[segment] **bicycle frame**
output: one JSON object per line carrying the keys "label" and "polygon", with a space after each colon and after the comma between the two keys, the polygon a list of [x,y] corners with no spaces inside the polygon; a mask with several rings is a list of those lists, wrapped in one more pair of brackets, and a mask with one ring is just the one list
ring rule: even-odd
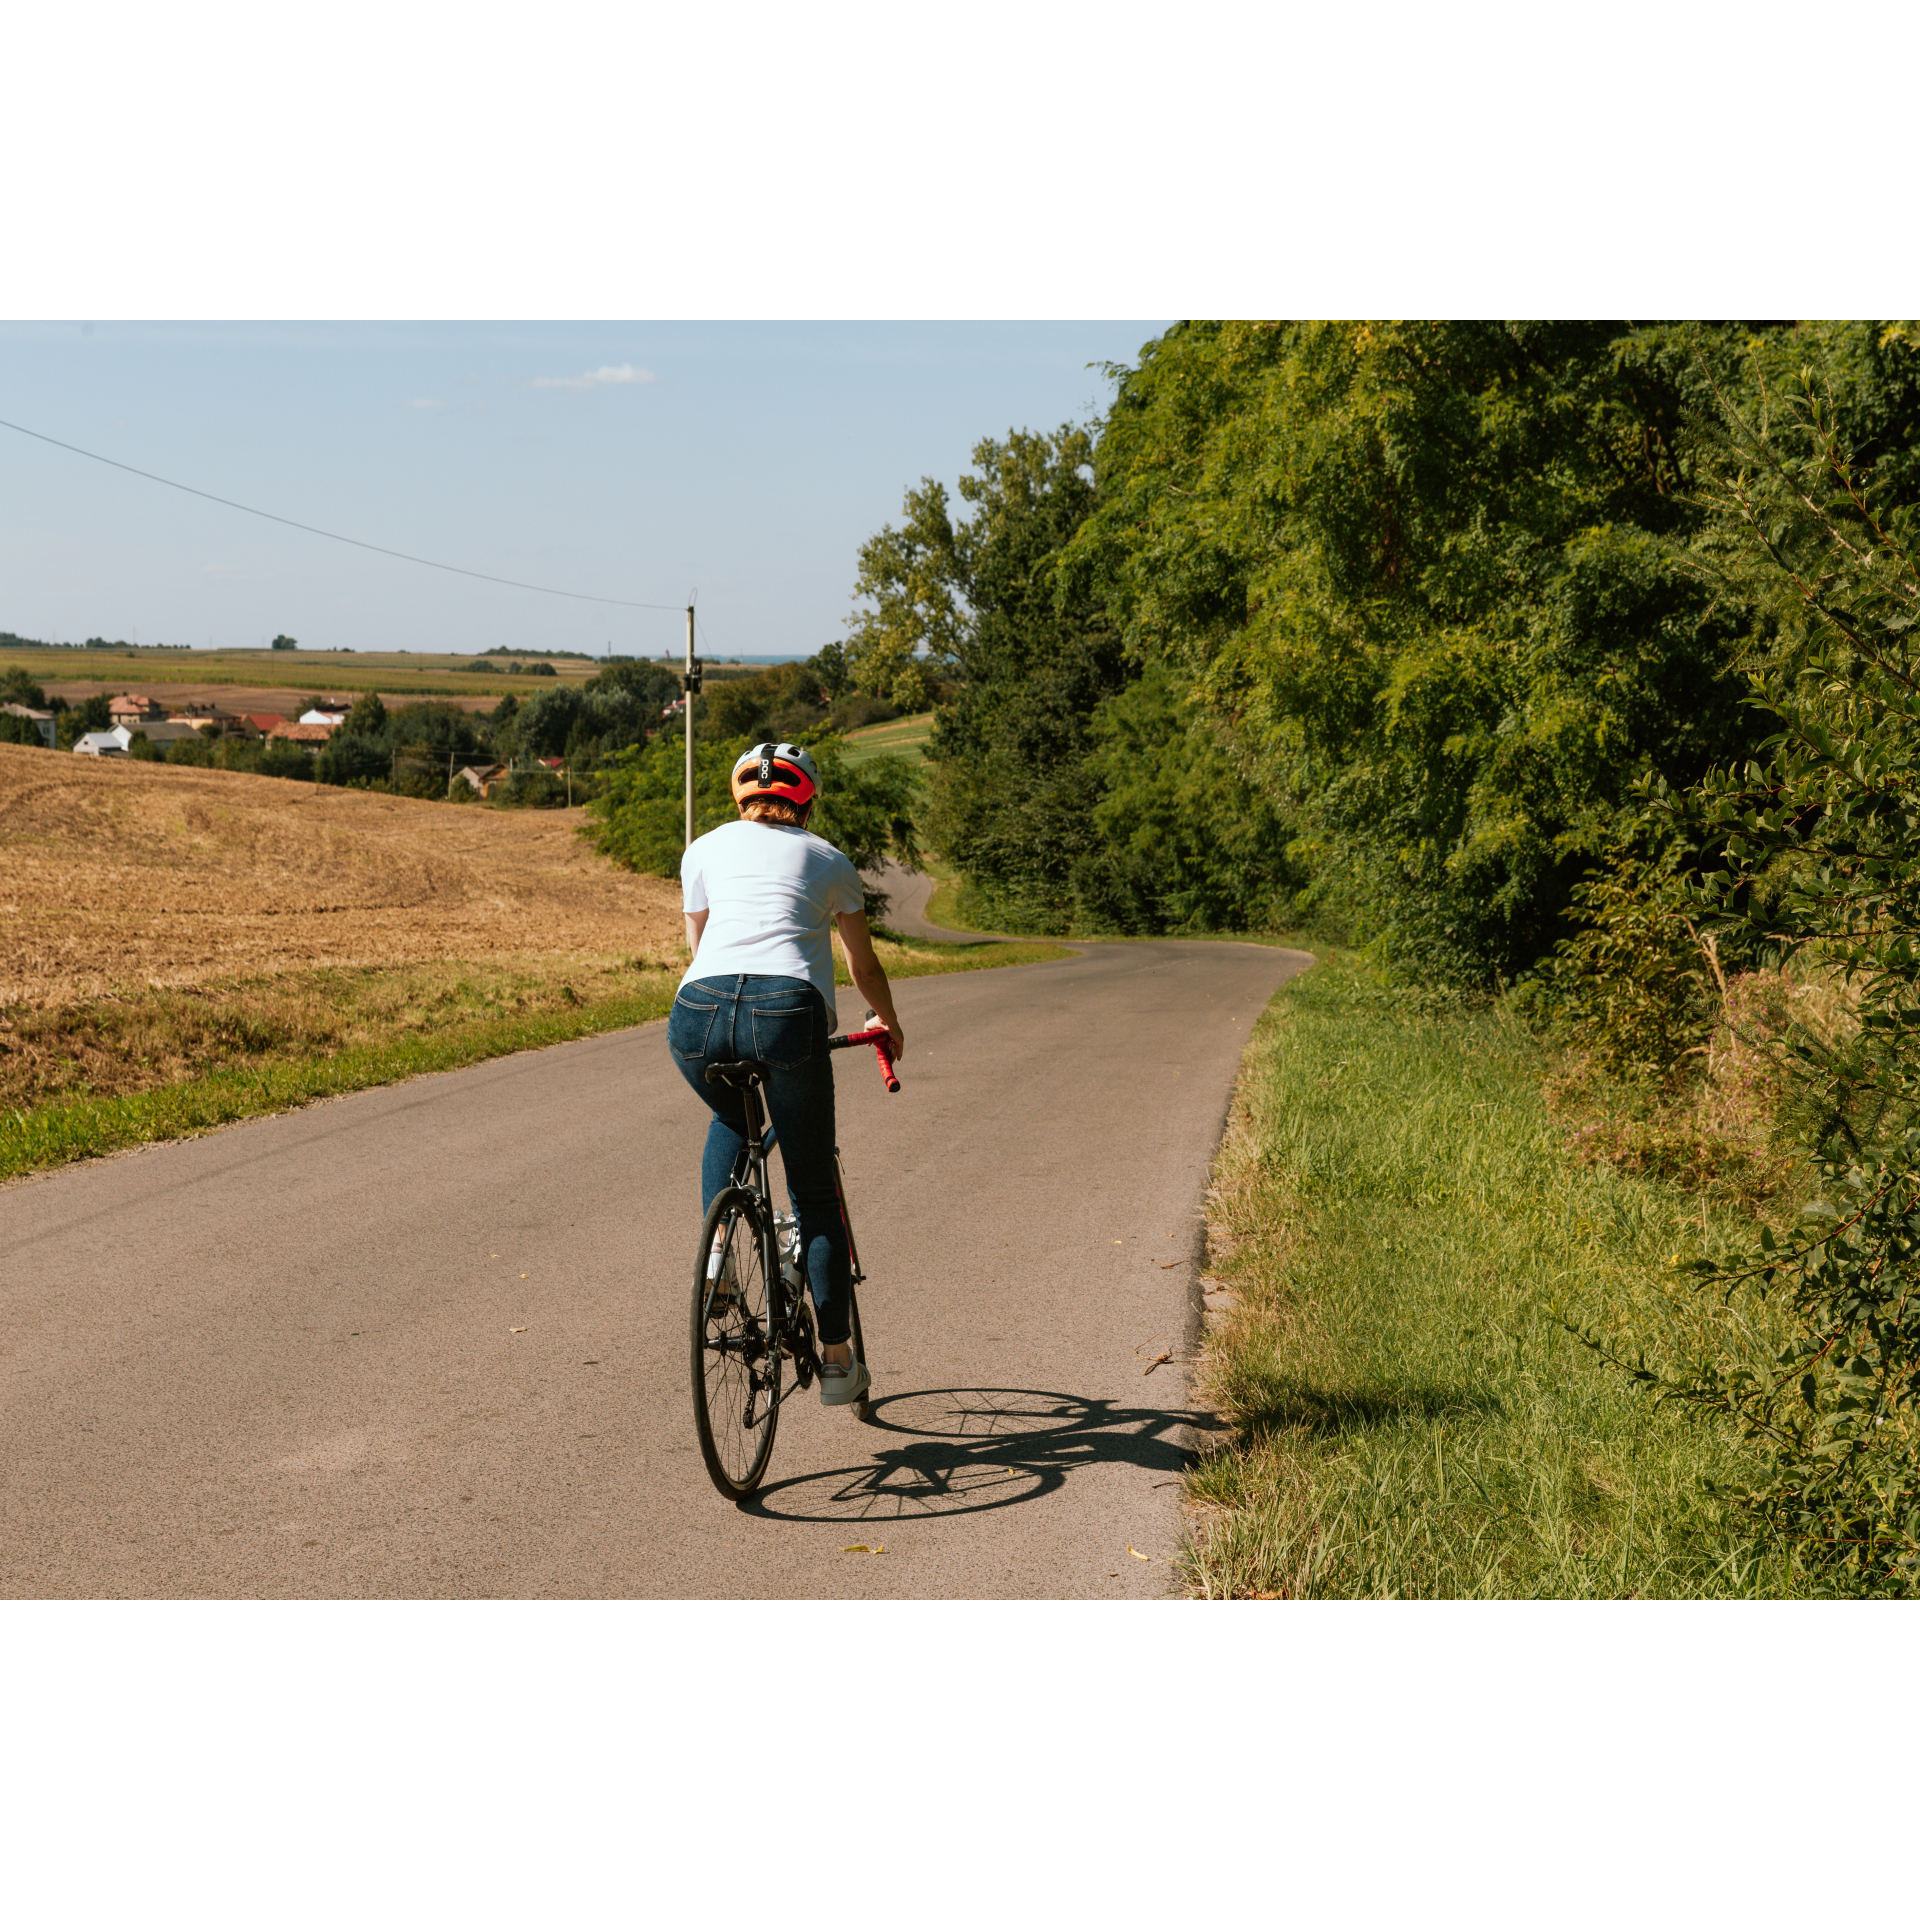
{"label": "bicycle frame", "polygon": [[[795,1392],[809,1386],[823,1372],[805,1274],[782,1259],[781,1230],[794,1216],[782,1216],[774,1207],[767,1158],[778,1137],[767,1123],[759,1068],[751,1062],[712,1062],[705,1073],[710,1083],[731,1085],[741,1096],[747,1138],[730,1172],[729,1185],[754,1195],[763,1243],[760,1250],[761,1270],[768,1278],[765,1318],[748,1340],[725,1333],[705,1336],[708,1349],[742,1346],[750,1381],[757,1375],[753,1347],[764,1339],[766,1354],[792,1358],[794,1378],[776,1398],[755,1409],[768,1382],[755,1382],[742,1423],[751,1430]],[[870,1043],[889,1093],[900,1090],[885,1030],[863,1030],[828,1041],[833,1051]],[[836,1146],[834,1157],[836,1200],[847,1243],[851,1285],[857,1288],[865,1279],[847,1205],[842,1157]],[[722,1266],[718,1239],[707,1251],[707,1301],[710,1305]],[[856,1296],[849,1303],[856,1354],[865,1355]],[[864,1393],[857,1404],[862,1419],[870,1418]]]}

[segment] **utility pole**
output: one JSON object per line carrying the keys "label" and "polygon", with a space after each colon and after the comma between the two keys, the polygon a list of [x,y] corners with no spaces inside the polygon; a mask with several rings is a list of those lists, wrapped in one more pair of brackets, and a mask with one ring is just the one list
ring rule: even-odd
{"label": "utility pole", "polygon": [[689,847],[695,836],[695,785],[694,702],[701,683],[701,668],[695,657],[695,610],[690,604],[686,609],[686,662],[683,677],[685,733],[685,842]]}

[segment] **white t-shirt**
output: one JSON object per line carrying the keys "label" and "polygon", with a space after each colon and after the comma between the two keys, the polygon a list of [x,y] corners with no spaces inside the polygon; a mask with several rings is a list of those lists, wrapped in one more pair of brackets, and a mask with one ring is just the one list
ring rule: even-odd
{"label": "white t-shirt", "polygon": [[696,955],[681,983],[711,976],[749,974],[791,977],[810,981],[825,1001],[830,1032],[836,1024],[831,935],[832,915],[861,911],[865,898],[856,868],[836,847],[801,828],[738,820],[711,830],[687,847],[681,863],[684,908],[687,913],[710,912]]}

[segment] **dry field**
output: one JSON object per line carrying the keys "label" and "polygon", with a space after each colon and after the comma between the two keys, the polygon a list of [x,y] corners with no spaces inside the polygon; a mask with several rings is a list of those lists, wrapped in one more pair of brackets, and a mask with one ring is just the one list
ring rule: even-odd
{"label": "dry field", "polygon": [[[159,763],[111,762],[0,744],[0,1179],[187,1134],[321,1098],[664,1017],[685,958],[677,885],[617,869],[589,852],[577,836],[579,813],[500,812]],[[914,951],[883,939],[875,943],[895,977],[1055,958],[1062,949],[1018,943]]]}
{"label": "dry field", "polygon": [[101,761],[0,744],[0,1004],[54,1005],[146,988],[325,967],[394,966],[465,958],[511,964],[537,955],[671,958],[681,942],[677,887],[616,869],[587,850],[574,833],[581,816],[418,801],[239,774],[150,763]]}

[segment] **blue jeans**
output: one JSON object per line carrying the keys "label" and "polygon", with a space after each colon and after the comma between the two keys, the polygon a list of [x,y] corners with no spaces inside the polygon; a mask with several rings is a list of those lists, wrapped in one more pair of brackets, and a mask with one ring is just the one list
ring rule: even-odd
{"label": "blue jeans", "polygon": [[668,1040],[672,1058],[688,1083],[712,1111],[702,1162],[702,1214],[728,1182],[747,1139],[743,1096],[732,1087],[709,1085],[703,1075],[709,1062],[755,1060],[765,1068],[763,1087],[768,1116],[775,1131],[800,1232],[803,1267],[814,1303],[818,1336],[823,1344],[840,1344],[849,1338],[850,1261],[835,1177],[835,1106],[826,1007],[818,991],[807,981],[782,976],[740,975],[696,979],[681,986],[668,1020]]}

